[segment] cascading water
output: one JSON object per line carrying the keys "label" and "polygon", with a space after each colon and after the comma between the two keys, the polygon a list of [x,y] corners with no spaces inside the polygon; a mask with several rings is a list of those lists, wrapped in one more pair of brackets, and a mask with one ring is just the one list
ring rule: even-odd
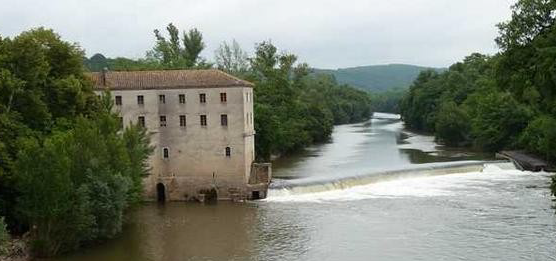
{"label": "cascading water", "polygon": [[271,184],[267,201],[275,201],[287,198],[290,199],[298,195],[303,195],[336,191],[336,193],[341,193],[340,191],[348,189],[377,183],[408,179],[454,174],[461,174],[468,173],[489,175],[489,172],[483,173],[486,170],[501,170],[517,170],[513,163],[505,161],[466,161],[464,162],[455,162],[436,164],[430,164],[424,167],[410,168],[369,173],[364,175],[349,176],[336,179],[312,179],[310,178],[290,181],[286,180],[279,180]]}

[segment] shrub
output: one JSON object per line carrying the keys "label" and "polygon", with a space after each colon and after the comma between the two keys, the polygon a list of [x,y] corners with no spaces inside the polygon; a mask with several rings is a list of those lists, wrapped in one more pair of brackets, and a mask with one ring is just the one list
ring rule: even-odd
{"label": "shrub", "polygon": [[475,144],[479,147],[490,151],[494,151],[509,147],[515,146],[519,137],[521,132],[526,128],[531,116],[531,111],[522,104],[519,103],[508,93],[492,90],[488,93],[478,93],[473,95],[468,102],[474,103],[473,113],[471,123],[471,132],[475,140]]}
{"label": "shrub", "polygon": [[462,144],[467,139],[468,133],[470,127],[468,114],[461,107],[457,106],[455,102],[448,102],[442,104],[440,109],[436,117],[436,121],[435,130],[436,137],[446,144],[446,145],[455,146]]}
{"label": "shrub", "polygon": [[556,160],[556,121],[553,117],[547,116],[539,116],[529,124],[522,134],[520,138],[520,144],[529,151],[533,152],[541,156],[550,161]]}

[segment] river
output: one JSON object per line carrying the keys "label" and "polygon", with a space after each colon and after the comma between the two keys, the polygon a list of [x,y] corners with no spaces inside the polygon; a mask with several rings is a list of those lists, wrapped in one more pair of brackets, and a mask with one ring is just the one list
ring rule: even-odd
{"label": "river", "polygon": [[242,260],[525,260],[556,260],[556,216],[549,190],[550,174],[519,171],[504,163],[493,163],[459,172],[445,166],[474,165],[477,161],[492,160],[492,155],[447,148],[437,145],[432,137],[407,132],[396,115],[378,114],[366,123],[339,126],[335,128],[330,142],[313,146],[298,154],[276,160],[274,166],[275,182],[268,198],[261,201],[241,203],[221,202],[211,205],[188,203],[147,204],[134,211],[121,236],[104,244],[52,260],[61,261],[117,261]]}

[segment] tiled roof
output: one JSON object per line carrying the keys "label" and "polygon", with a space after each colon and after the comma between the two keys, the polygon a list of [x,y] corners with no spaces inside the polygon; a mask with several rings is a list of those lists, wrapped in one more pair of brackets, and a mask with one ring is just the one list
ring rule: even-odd
{"label": "tiled roof", "polygon": [[212,69],[204,70],[171,70],[149,71],[111,71],[90,73],[88,74],[91,78],[94,84],[94,89],[103,89],[107,88],[115,90],[123,90],[128,89],[132,90],[151,89],[168,89],[191,88],[204,88],[227,87],[253,87],[253,84],[218,70]]}

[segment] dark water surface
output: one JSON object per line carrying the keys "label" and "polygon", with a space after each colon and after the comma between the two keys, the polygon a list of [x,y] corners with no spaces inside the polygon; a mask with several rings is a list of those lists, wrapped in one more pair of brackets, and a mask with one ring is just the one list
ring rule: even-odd
{"label": "dark water surface", "polygon": [[[488,164],[483,171],[385,181],[337,190],[333,188],[321,193],[289,193],[281,190],[271,191],[271,196],[264,201],[242,203],[220,202],[214,205],[185,203],[149,204],[134,211],[131,220],[120,237],[105,244],[54,260],[81,261],[104,260],[108,261],[249,260],[501,260],[556,260],[556,219],[549,190],[549,173],[520,172],[505,165]],[[379,115],[382,119],[376,119],[364,124],[337,126],[331,142],[313,147],[300,154],[278,160],[274,164],[274,176],[287,183],[316,179],[324,181],[390,169],[409,168],[442,162],[492,159],[490,155],[481,154],[436,146],[432,138],[405,132],[401,123],[390,115]]]}

